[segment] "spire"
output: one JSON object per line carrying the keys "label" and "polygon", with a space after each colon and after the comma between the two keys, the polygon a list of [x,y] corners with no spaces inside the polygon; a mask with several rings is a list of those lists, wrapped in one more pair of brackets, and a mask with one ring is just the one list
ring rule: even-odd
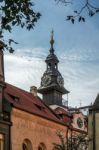
{"label": "spire", "polygon": [[53,37],[54,35],[54,31],[52,29],[51,33],[51,37],[50,44],[51,44],[50,53],[54,53],[54,48],[53,47],[54,41]]}

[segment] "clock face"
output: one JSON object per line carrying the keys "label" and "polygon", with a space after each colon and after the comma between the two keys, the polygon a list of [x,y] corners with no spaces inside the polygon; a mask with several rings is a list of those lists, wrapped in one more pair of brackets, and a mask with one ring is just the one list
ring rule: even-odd
{"label": "clock face", "polygon": [[44,86],[46,86],[50,84],[51,82],[51,76],[47,75],[46,75],[42,77],[41,85]]}
{"label": "clock face", "polygon": [[57,78],[57,81],[60,86],[64,86],[64,81],[61,75],[60,74]]}
{"label": "clock face", "polygon": [[83,127],[83,122],[81,118],[79,117],[77,120],[78,127],[81,128]]}

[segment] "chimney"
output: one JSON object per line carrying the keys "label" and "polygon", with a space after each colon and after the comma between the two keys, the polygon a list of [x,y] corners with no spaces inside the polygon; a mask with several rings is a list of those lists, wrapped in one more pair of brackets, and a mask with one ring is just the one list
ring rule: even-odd
{"label": "chimney", "polygon": [[30,89],[30,93],[34,95],[35,96],[37,96],[37,87],[35,86],[31,86]]}

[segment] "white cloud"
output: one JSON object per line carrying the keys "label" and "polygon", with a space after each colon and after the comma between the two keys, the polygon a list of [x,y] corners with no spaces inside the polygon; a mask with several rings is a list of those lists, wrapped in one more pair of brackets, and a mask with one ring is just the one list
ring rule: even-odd
{"label": "white cloud", "polygon": [[8,82],[20,87],[24,89],[29,90],[29,88],[31,85],[35,85],[39,86],[40,77],[41,77],[42,70],[44,70],[44,66],[42,65],[45,65],[43,61],[41,61],[43,60],[39,58],[35,58],[25,57],[26,56],[21,57],[18,55],[12,55],[8,54],[6,55],[5,53],[5,74],[6,82]]}
{"label": "white cloud", "polygon": [[[87,57],[88,53],[85,58],[84,55],[81,54],[81,55],[80,59],[79,56],[75,57],[75,59],[74,60],[73,53],[71,53],[71,57],[68,53],[68,56],[64,57],[60,56],[61,58],[60,67],[60,71],[62,72],[65,79],[65,87],[66,87],[71,91],[69,95],[69,104],[72,105],[80,105],[80,101],[82,101],[82,105],[88,105],[92,102],[94,101],[96,96],[99,91],[99,66],[97,62],[95,62],[95,57],[94,55],[91,61],[89,60],[91,59],[87,59]],[[98,59],[98,56],[97,57]]]}
{"label": "white cloud", "polygon": [[[78,60],[78,56],[74,58],[73,53],[72,56],[68,55],[68,57],[65,57],[62,52],[59,56],[60,61],[59,66],[59,70],[62,74],[64,78],[65,82],[65,85],[66,89],[70,91],[69,98],[69,104],[73,106],[79,105],[81,101],[82,103],[82,105],[88,105],[92,102],[94,101],[99,89],[98,90],[99,81],[98,76],[99,78],[99,67],[97,63],[95,64],[91,62],[90,64],[90,61],[86,63],[85,59],[81,54],[82,59],[79,59],[79,62]],[[5,54],[5,74],[6,82],[13,84],[19,87],[29,91],[30,86],[34,85],[38,87],[40,86],[40,80],[46,68],[46,65],[44,61],[46,57],[46,50],[41,48],[38,48],[34,49],[32,51],[27,49],[23,50],[17,50],[15,54]],[[64,99],[66,99],[66,96],[64,96]],[[69,56],[71,57],[69,60]],[[83,59],[83,63],[82,61]]]}

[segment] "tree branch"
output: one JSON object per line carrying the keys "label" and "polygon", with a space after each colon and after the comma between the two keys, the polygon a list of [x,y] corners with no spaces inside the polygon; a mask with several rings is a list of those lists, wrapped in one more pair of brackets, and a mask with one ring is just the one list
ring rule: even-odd
{"label": "tree branch", "polygon": [[72,4],[72,0],[69,1],[65,0],[54,0],[58,3],[57,4],[60,2],[66,5],[68,4]]}
{"label": "tree branch", "polygon": [[[78,19],[79,23],[81,21],[85,22],[84,10],[85,11],[87,11],[89,16],[91,17],[97,13],[99,12],[99,7],[95,7],[95,6],[91,4],[89,0],[86,0],[84,4],[80,9],[78,12],[78,10],[74,10],[75,15],[74,13],[74,15],[67,16],[67,19],[65,20],[70,20],[73,24],[75,20]],[[72,2],[73,1],[61,0],[56,0],[54,1],[60,2],[64,4],[68,4]]]}

